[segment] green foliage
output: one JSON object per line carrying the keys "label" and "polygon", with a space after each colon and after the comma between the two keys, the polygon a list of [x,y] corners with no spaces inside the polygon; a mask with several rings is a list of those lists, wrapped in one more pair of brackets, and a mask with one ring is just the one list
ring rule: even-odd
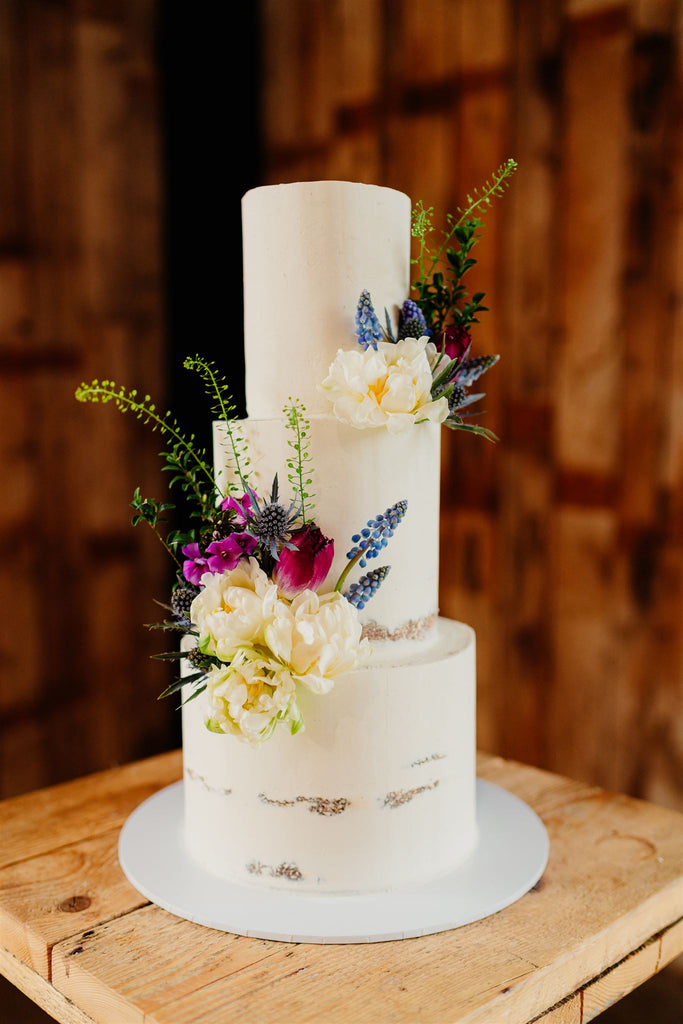
{"label": "green foliage", "polygon": [[[112,401],[120,412],[133,414],[138,420],[151,425],[153,430],[172,441],[170,451],[160,453],[166,462],[162,470],[174,473],[169,485],[179,483],[184,493],[194,505],[193,514],[205,519],[215,503],[216,486],[213,473],[204,449],[197,446],[194,434],[182,435],[177,422],[170,412],[159,413],[149,395],[140,398],[136,389],[128,390],[111,380],[93,380],[91,384],[82,383],[76,391],[75,396],[78,401],[106,404]],[[136,509],[143,519],[147,520],[142,512]]]}
{"label": "green foliage", "polygon": [[[213,402],[211,409],[212,413],[226,424],[232,467],[240,482],[243,492],[247,492],[250,464],[247,443],[243,436],[237,420],[237,410],[225,377],[218,372],[214,364],[197,355],[184,359],[184,368],[197,372],[203,381],[208,395],[212,398]],[[234,485],[230,484],[228,490],[235,490]]]}
{"label": "green foliage", "polygon": [[411,264],[418,264],[420,269],[420,280],[425,276],[424,262],[429,252],[427,240],[429,235],[433,233],[434,229],[432,219],[434,212],[434,207],[425,208],[422,200],[418,200],[412,211],[411,220],[411,233],[412,237],[419,239],[419,255],[417,259],[411,259]]}
{"label": "green foliage", "polygon": [[452,429],[466,431],[482,437],[492,442],[496,442],[498,438],[496,434],[486,428],[472,424],[464,422],[461,418],[456,415],[451,415],[444,421],[444,425]]}
{"label": "green foliage", "polygon": [[310,422],[306,416],[306,409],[301,401],[290,397],[283,409],[292,438],[288,437],[288,443],[292,453],[287,459],[289,481],[299,496],[302,525],[311,520],[315,506],[313,500],[316,494],[307,490],[312,484],[313,465],[310,450]]}
{"label": "green foliage", "polygon": [[166,522],[163,513],[176,507],[170,503],[160,503],[154,499],[142,498],[139,486],[134,493],[133,499],[130,504],[135,513],[131,521],[133,526],[138,525],[142,520],[155,529],[159,523]]}
{"label": "green foliage", "polygon": [[136,487],[130,506],[134,512],[131,520],[133,527],[142,522],[146,523],[153,531],[165,549],[178,565],[180,564],[171,544],[159,532],[159,524],[167,522],[163,513],[175,509],[174,505],[170,503],[161,503],[151,498],[143,498],[139,487]]}
{"label": "green foliage", "polygon": [[429,239],[434,230],[432,221],[433,207],[425,208],[421,200],[416,204],[412,219],[412,235],[419,240],[419,256],[411,262],[419,266],[419,276],[413,286],[417,294],[416,298],[436,341],[451,321],[456,326],[467,328],[478,321],[477,314],[488,309],[483,304],[484,292],[476,292],[469,301],[467,288],[463,281],[464,277],[477,263],[470,253],[481,236],[478,232],[484,223],[480,217],[490,206],[494,198],[502,196],[509,186],[511,177],[517,167],[516,161],[510,159],[500,166],[492,178],[466,198],[465,208],[457,208],[457,215],[447,214],[447,230],[443,231],[443,241],[438,248],[431,246]]}

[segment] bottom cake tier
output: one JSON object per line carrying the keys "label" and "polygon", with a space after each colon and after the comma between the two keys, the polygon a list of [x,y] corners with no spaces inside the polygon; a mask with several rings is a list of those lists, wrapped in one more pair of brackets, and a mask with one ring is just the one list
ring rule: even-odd
{"label": "bottom cake tier", "polygon": [[377,649],[369,666],[339,678],[330,693],[317,697],[302,688],[299,702],[306,729],[293,737],[282,727],[258,749],[229,736],[213,734],[205,728],[202,696],[183,706],[183,737],[186,845],[191,857],[209,872],[238,883],[270,888],[338,895],[385,890],[429,880],[456,867],[472,853],[477,839],[475,799],[475,633],[468,625],[442,618],[429,649],[392,664],[390,642]]}

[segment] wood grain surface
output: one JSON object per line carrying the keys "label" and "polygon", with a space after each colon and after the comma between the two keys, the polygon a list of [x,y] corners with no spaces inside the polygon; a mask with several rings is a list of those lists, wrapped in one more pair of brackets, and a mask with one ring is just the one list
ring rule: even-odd
{"label": "wood grain surface", "polygon": [[[144,900],[125,882],[115,852],[122,820],[149,792],[178,778],[181,766],[178,752],[0,803],[0,971],[60,1021],[76,1024],[91,1020],[103,1024],[210,1024],[245,1018],[255,1022],[297,1021],[424,1022],[515,1024],[538,1020],[568,1024],[588,1020],[662,968],[683,949],[683,815],[500,758],[479,755],[479,775],[516,793],[541,815],[550,834],[551,852],[547,871],[535,889],[512,906],[480,922],[442,934],[397,942],[350,946],[321,946],[264,941],[225,934],[175,917]],[[62,809],[71,828],[50,828]],[[33,838],[37,833],[54,837],[52,844]]]}
{"label": "wood grain surface", "polygon": [[160,132],[155,51],[156,7],[154,0],[86,3],[0,0],[0,521],[0,795],[14,794],[170,747],[170,707],[155,704],[167,674],[147,656],[158,648],[141,624],[155,617],[153,598],[165,595],[167,565],[156,538],[131,529],[128,502],[137,483],[162,490],[157,438],[135,421],[75,403],[74,392],[80,381],[111,376],[132,387],[144,383],[163,403],[165,378],[162,337]]}

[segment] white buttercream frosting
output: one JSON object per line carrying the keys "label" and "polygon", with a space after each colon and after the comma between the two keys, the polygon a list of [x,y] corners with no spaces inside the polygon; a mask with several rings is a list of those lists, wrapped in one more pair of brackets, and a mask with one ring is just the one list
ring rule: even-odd
{"label": "white buttercream frosting", "polygon": [[[325,534],[335,540],[335,556],[327,582],[320,590],[331,589],[347,562],[346,554],[353,546],[351,538],[367,521],[402,499],[408,499],[408,510],[380,557],[367,564],[372,569],[384,564],[392,566],[388,577],[360,615],[362,622],[375,622],[389,630],[400,630],[407,622],[426,619],[438,609],[440,426],[426,421],[397,436],[385,430],[356,431],[329,415],[311,417],[311,452],[314,471],[312,488],[316,493],[315,520]],[[279,473],[281,490],[288,496],[287,458],[291,456],[285,419],[281,417],[265,420],[242,420],[242,432],[248,443],[252,466],[253,485],[259,494],[269,493],[274,474]],[[220,487],[235,479],[230,469],[230,451],[222,422],[214,423],[214,463]],[[348,582],[358,578],[364,570],[357,567]]]}
{"label": "white buttercream frosting", "polygon": [[409,294],[410,198],[401,192],[373,185],[336,181],[324,181],[265,186],[249,191],[242,200],[243,224],[246,386],[247,411],[254,418],[278,416],[288,395],[293,392],[314,412],[327,412],[330,405],[318,389],[339,349],[355,345],[354,317],[361,290],[368,289],[382,323],[386,307],[396,324],[397,310]]}
{"label": "white buttercream frosting", "polygon": [[451,869],[470,854],[476,841],[474,790],[475,644],[473,631],[463,624],[440,620],[438,641],[427,657],[409,663],[368,667],[340,677],[331,691],[320,697],[300,688],[297,700],[305,723],[304,731],[293,736],[281,728],[257,750],[228,736],[207,733],[204,724],[205,705],[202,695],[182,708],[186,806],[186,842],[194,858],[212,873],[244,883],[280,888],[293,892],[344,893],[386,889],[430,879]]}
{"label": "white buttercream frosting", "polygon": [[[289,675],[259,705],[251,679],[222,678],[219,669],[209,690],[183,707],[186,842],[191,855],[211,873],[243,883],[306,893],[347,895],[427,881],[454,868],[472,853],[477,839],[475,804],[475,637],[468,626],[437,617],[441,409],[427,408],[432,422],[416,422],[415,405],[429,406],[429,380],[422,364],[432,351],[413,342],[403,346],[410,358],[386,391],[371,382],[377,401],[364,403],[363,389],[354,394],[346,355],[330,370],[339,350],[354,349],[354,315],[361,290],[368,289],[381,320],[386,306],[393,318],[409,291],[410,200],[395,190],[344,182],[312,182],[255,189],[243,199],[247,402],[250,418],[242,424],[251,459],[251,483],[262,496],[269,492],[275,472],[287,494],[288,433],[281,409],[291,395],[304,401],[310,415],[315,521],[335,542],[335,559],[323,592],[330,589],[347,562],[352,537],[368,520],[404,498],[409,507],[384,553],[368,566],[392,565],[388,577],[360,614],[375,650],[367,666],[338,675],[330,692],[313,692]],[[278,713],[303,718],[304,730],[293,735],[280,724],[257,749],[233,736],[206,731],[205,720],[216,714],[257,739]],[[224,490],[232,477],[224,424],[214,424],[214,458],[219,486]],[[255,585],[253,602],[273,596]],[[300,607],[303,616],[314,612],[307,596]],[[224,641],[229,647],[235,631],[226,623]],[[343,629],[340,634],[335,652],[344,654]],[[263,676],[272,666],[260,664],[253,670]],[[330,392],[341,418],[331,414]]]}

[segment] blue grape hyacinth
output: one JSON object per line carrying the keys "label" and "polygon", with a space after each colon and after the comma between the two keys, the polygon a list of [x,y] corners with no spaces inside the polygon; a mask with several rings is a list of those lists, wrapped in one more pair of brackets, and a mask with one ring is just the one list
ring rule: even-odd
{"label": "blue grape hyacinth", "polygon": [[377,342],[383,340],[383,334],[381,325],[374,309],[369,291],[365,289],[361,292],[355,316],[355,331],[358,342],[365,351],[370,347],[377,350]]}
{"label": "blue grape hyacinth", "polygon": [[360,578],[359,581],[352,583],[344,594],[347,600],[359,610],[363,610],[367,603],[375,594],[390,571],[390,566],[383,566],[376,569],[371,570]]}
{"label": "blue grape hyacinth", "polygon": [[362,556],[358,563],[362,568],[366,567],[368,559],[376,558],[382,549],[387,546],[389,538],[393,536],[394,531],[405,515],[407,508],[407,500],[403,499],[368,521],[366,527],[352,537],[353,546],[347,554],[347,558],[351,560],[355,558],[362,552]]}

